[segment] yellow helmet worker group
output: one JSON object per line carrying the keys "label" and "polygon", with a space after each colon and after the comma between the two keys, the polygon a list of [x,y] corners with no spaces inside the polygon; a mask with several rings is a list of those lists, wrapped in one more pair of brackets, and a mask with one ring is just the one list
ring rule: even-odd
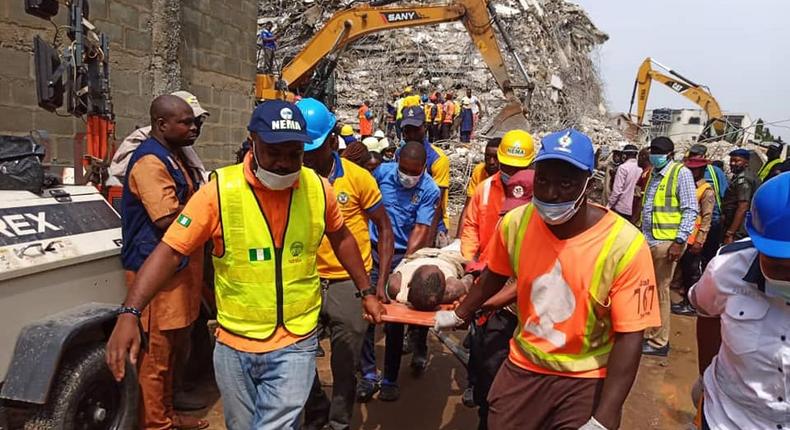
{"label": "yellow helmet worker group", "polygon": [[519,167],[525,167],[531,164],[535,157],[535,147],[533,137],[527,132],[523,130],[518,129],[509,131],[504,135],[498,148],[497,157],[500,163],[510,166]]}

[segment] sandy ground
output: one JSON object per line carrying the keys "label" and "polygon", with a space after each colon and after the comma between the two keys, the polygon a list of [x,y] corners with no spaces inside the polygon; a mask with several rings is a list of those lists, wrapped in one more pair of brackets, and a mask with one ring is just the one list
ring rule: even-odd
{"label": "sandy ground", "polygon": [[[461,402],[461,396],[465,383],[466,373],[464,367],[444,345],[433,335],[429,335],[431,358],[429,369],[421,378],[417,379],[410,375],[408,365],[410,357],[405,355],[401,375],[401,398],[398,402],[388,403],[374,399],[370,403],[356,406],[352,428],[361,430],[414,429],[434,430],[475,429],[477,424],[476,410],[464,407]],[[697,377],[696,350],[693,317],[672,316],[672,350],[668,359],[643,357],[635,385],[624,407],[622,429],[689,429],[695,413],[690,397],[690,389]],[[213,401],[211,408],[196,414],[208,418],[212,429],[224,429],[221,401],[213,387],[208,382],[200,388],[202,394]],[[331,374],[329,370],[329,344],[324,340],[323,345],[327,352],[327,357],[318,359],[319,371],[326,390],[331,390]],[[378,357],[383,357],[383,345],[379,332]],[[452,334],[459,339],[463,337],[463,331]]]}

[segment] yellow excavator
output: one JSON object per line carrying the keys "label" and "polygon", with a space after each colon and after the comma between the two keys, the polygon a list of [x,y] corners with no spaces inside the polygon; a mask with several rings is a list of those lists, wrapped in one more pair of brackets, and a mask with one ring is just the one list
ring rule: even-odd
{"label": "yellow excavator", "polygon": [[[323,99],[325,84],[334,70],[338,57],[349,45],[363,36],[388,30],[437,24],[446,22],[461,21],[508,101],[492,122],[492,126],[487,130],[481,130],[483,136],[495,136],[513,128],[527,128],[526,115],[534,86],[514,48],[510,37],[496,13],[493,4],[486,0],[459,0],[448,5],[384,7],[399,0],[381,0],[355,6],[335,13],[294,58],[282,68],[279,78],[271,74],[258,74],[256,78],[255,95],[258,100],[277,99],[292,100],[296,94]],[[494,24],[499,29],[499,33],[516,62],[517,66],[525,82],[519,85],[512,83],[493,28]],[[526,88],[526,93],[522,100],[515,95],[514,88]]]}
{"label": "yellow excavator", "polygon": [[[629,118],[636,100],[637,105],[636,124],[642,127],[652,81],[656,81],[666,86],[701,107],[707,113],[708,121],[697,140],[701,142],[719,140],[723,139],[733,143],[742,135],[738,131],[738,127],[728,123],[723,115],[719,104],[708,88],[694,82],[675,71],[649,57],[644,60],[639,69],[634,84],[629,112]],[[653,64],[667,73],[666,74],[654,69]]]}

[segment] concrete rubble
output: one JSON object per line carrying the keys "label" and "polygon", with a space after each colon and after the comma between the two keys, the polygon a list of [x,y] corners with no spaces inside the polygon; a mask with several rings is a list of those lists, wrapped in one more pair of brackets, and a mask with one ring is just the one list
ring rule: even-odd
{"label": "concrete rubble", "polygon": [[[607,40],[608,36],[596,27],[581,7],[563,0],[500,0],[495,6],[510,35],[535,87],[529,109],[529,122],[537,137],[548,131],[574,126],[590,134],[598,145],[623,140],[619,132],[607,127],[601,85],[593,58],[596,47]],[[341,121],[356,124],[356,109],[363,99],[371,100],[375,113],[382,114],[392,95],[409,85],[423,93],[434,90],[462,95],[469,87],[485,107],[481,125],[494,116],[505,102],[503,95],[460,21],[432,26],[389,31],[364,37],[345,50],[340,57],[336,71],[337,113]],[[349,6],[350,0],[316,2],[312,0],[283,1],[279,0],[259,0],[259,17],[273,21],[279,41],[278,61],[292,58],[332,14]],[[451,161],[451,213],[459,212],[464,199],[464,185],[473,164],[482,160],[482,142],[476,141],[466,147],[452,141],[444,145]],[[513,55],[504,52],[514,86],[527,84],[519,73]],[[517,95],[522,96],[524,90],[517,88]],[[500,45],[504,51],[505,43],[500,39]],[[420,2],[425,5],[436,3]]]}

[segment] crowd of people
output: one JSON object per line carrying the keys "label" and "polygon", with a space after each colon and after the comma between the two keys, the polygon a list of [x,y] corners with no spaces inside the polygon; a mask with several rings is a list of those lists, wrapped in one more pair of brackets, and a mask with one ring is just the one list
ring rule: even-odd
{"label": "crowd of people", "polygon": [[[685,154],[676,154],[672,139],[657,136],[645,149],[627,143],[616,149],[604,179],[605,201],[598,205],[588,199],[598,160],[591,137],[572,128],[549,133],[537,142],[527,130],[511,130],[486,142],[482,161],[471,173],[466,204],[453,234],[447,212],[449,158],[431,141],[448,138],[458,117],[460,140],[470,140],[483,106],[468,92],[458,109],[452,94],[419,96],[407,88],[393,104],[383,131],[375,129],[369,101],[360,104],[358,130],[342,124],[322,102],[308,98],[293,103],[277,100],[264,101],[253,110],[238,162],[207,174],[192,147],[208,114],[191,93],[157,96],[150,108],[151,125],[127,138],[113,161],[113,173],[122,184],[123,261],[129,289],[107,347],[107,362],[116,380],[125,377],[127,359],[137,366],[142,395],[140,425],[144,428],[206,428],[206,421],[179,414],[173,406],[173,378],[179,355],[199,305],[205,253],[212,266],[217,323],[214,368],[228,429],[349,429],[355,401],[398,401],[401,354],[411,350],[410,371],[421,376],[429,366],[426,326],[381,322],[391,301],[434,313],[434,330],[469,326],[468,386],[463,401],[478,408],[478,429],[616,429],[643,355],[669,355],[670,312],[698,315],[700,367],[698,429],[780,428],[788,427],[787,332],[790,322],[790,176],[779,145],[769,148],[767,164],[754,176],[747,167],[751,153],[741,148],[729,153],[729,177],[707,157],[705,145],[695,145]],[[332,397],[323,391],[316,368],[320,333],[329,337]],[[383,369],[376,367],[375,335],[381,323],[385,335]],[[671,303],[673,285],[681,299]]]}

